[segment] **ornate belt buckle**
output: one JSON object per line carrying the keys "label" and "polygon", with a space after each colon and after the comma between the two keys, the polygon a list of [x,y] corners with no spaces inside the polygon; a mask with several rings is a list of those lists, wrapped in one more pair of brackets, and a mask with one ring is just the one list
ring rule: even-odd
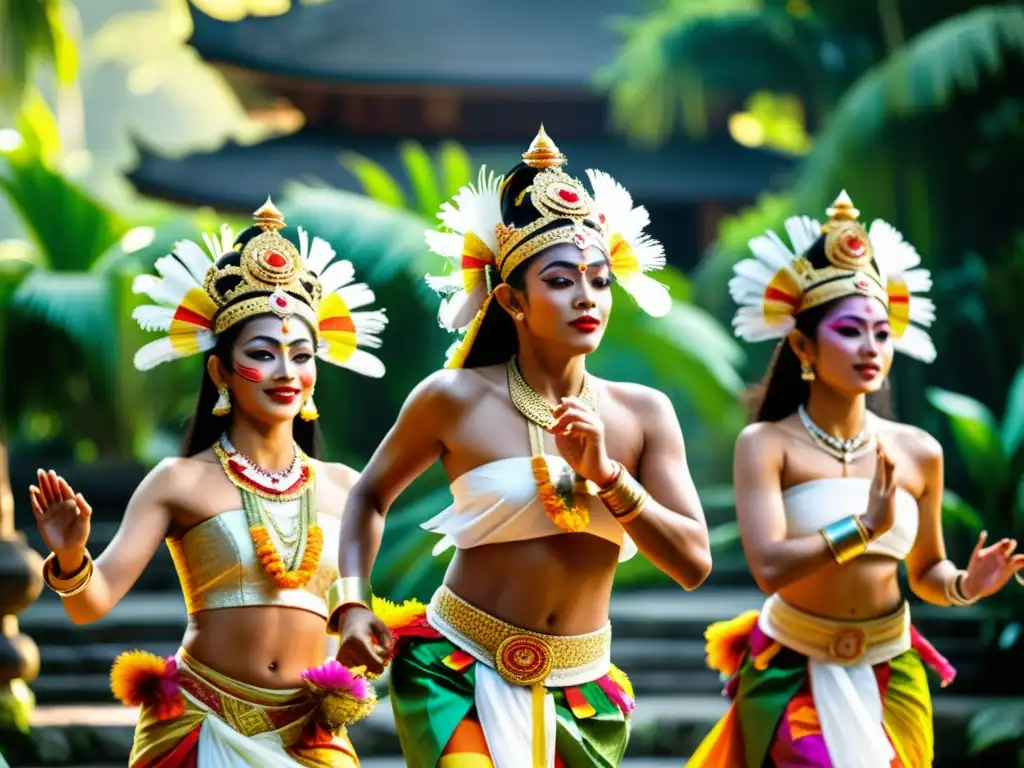
{"label": "ornate belt buckle", "polygon": [[865,654],[867,643],[867,634],[861,629],[849,626],[838,631],[833,635],[829,647],[829,652],[831,656],[842,663],[851,664],[858,662]]}
{"label": "ornate belt buckle", "polygon": [[553,654],[550,645],[540,637],[524,634],[515,634],[502,641],[495,654],[496,669],[501,677],[509,683],[522,686],[530,686],[544,681],[551,671],[553,664]]}

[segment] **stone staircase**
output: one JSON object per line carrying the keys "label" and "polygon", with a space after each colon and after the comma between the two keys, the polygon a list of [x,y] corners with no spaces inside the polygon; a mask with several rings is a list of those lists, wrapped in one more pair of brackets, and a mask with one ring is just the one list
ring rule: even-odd
{"label": "stone staircase", "polygon": [[[115,655],[130,647],[168,656],[176,650],[186,624],[184,607],[169,554],[162,546],[130,594],[106,618],[85,627],[71,624],[54,594],[47,592],[21,616],[22,631],[31,636],[40,648],[42,672],[32,686],[39,704],[34,732],[40,758],[31,765],[79,765],[126,764],[134,715],[112,701],[107,674]],[[639,702],[628,754],[634,758],[671,758],[682,762],[726,708],[726,701],[720,696],[721,680],[704,665],[703,632],[707,624],[758,606],[763,599],[736,557],[722,557],[707,584],[691,594],[680,590],[618,591],[612,600],[613,658],[632,678]],[[915,624],[959,668],[957,683],[945,690],[933,684],[940,755],[963,754],[964,724],[980,706],[998,703],[996,695],[1013,696],[1023,690],[1017,664],[995,665],[986,650],[993,646],[981,609],[946,610],[918,604],[914,606]],[[141,475],[69,468],[67,477],[94,503],[92,552],[101,552],[116,531],[118,512]],[[352,740],[363,757],[397,758],[397,744],[389,705],[382,703],[371,718],[352,729]],[[34,479],[33,468],[21,467],[11,473],[18,493]],[[30,545],[43,552],[44,548],[35,528],[27,529],[23,515],[19,520]],[[989,671],[998,667],[1008,671],[995,680]],[[937,766],[957,765],[939,759]]]}

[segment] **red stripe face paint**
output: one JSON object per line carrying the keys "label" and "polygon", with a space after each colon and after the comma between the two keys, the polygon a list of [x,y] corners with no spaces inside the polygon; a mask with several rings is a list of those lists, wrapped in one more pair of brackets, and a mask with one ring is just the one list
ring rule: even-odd
{"label": "red stripe face paint", "polygon": [[263,374],[257,369],[248,367],[241,365],[235,365],[235,372],[240,376],[248,381],[255,383],[259,383],[263,381]]}

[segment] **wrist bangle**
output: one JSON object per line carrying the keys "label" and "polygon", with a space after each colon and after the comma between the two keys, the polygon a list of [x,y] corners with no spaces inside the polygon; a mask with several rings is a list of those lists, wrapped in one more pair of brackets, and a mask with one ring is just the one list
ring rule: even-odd
{"label": "wrist bangle", "polygon": [[827,526],[820,531],[826,542],[833,557],[838,564],[843,564],[857,557],[866,550],[868,542],[867,532],[857,516],[851,515]]}
{"label": "wrist bangle", "polygon": [[952,606],[961,607],[965,607],[971,605],[977,601],[977,597],[969,599],[964,596],[961,587],[961,581],[966,575],[966,571],[962,570],[956,570],[946,580],[944,588],[944,594],[948,603]]}
{"label": "wrist bangle", "polygon": [[629,522],[639,515],[650,500],[650,496],[640,483],[620,463],[620,469],[614,484],[598,492],[598,496],[616,520],[622,524]]}
{"label": "wrist bangle", "polygon": [[335,635],[339,634],[341,617],[345,609],[355,606],[362,606],[372,611],[372,589],[369,581],[358,577],[341,577],[333,582],[328,590],[326,601],[327,605],[327,634]]}
{"label": "wrist bangle", "polygon": [[44,584],[63,599],[74,596],[84,591],[88,586],[91,580],[94,568],[93,561],[88,550],[83,550],[83,563],[76,573],[68,577],[62,577],[58,575],[58,565],[56,554],[51,552],[44,561],[43,570],[43,576]]}

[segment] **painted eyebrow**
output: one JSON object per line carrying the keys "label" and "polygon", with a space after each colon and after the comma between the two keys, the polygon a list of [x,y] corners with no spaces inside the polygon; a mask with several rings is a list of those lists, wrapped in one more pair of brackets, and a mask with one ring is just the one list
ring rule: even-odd
{"label": "painted eyebrow", "polygon": [[[279,340],[266,336],[257,336],[248,340],[245,344],[248,345],[257,343],[264,344],[276,347],[282,346],[281,342]],[[302,338],[283,346],[289,347],[304,344],[311,345],[311,343],[308,339]]]}
{"label": "painted eyebrow", "polygon": [[[543,274],[551,269],[560,268],[575,270],[579,270],[579,264],[566,261],[556,261],[549,264],[542,269],[539,274]],[[605,258],[600,260],[586,264],[586,268],[591,268],[604,266],[608,266],[608,262]]]}
{"label": "painted eyebrow", "polygon": [[863,327],[870,325],[876,326],[881,325],[888,325],[889,323],[888,319],[881,319],[869,324],[869,323],[862,318],[851,315],[844,315],[829,321],[829,325],[844,321],[851,322]]}

